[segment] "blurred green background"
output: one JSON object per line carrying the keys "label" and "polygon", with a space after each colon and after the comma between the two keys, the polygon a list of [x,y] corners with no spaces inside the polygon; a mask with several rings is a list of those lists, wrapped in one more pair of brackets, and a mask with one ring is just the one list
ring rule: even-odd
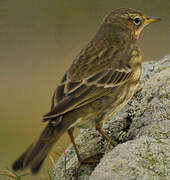
{"label": "blurred green background", "polygon": [[[144,60],[157,60],[170,53],[170,0],[88,0],[84,1],[78,0],[29,0],[25,1],[21,0],[1,0],[0,5],[0,95],[0,168],[10,167],[11,163],[20,155],[30,143],[37,138],[44,125],[41,121],[41,117],[49,111],[52,94],[65,71],[71,63],[74,58],[80,50],[92,37],[100,25],[103,18],[113,9],[123,7],[131,7],[142,11],[149,15],[161,17],[163,21],[148,26],[142,33],[140,39],[140,46],[142,50]],[[69,142],[66,135],[67,140],[59,142],[53,150],[61,153]],[[48,158],[41,172],[46,174],[47,169],[52,168]],[[29,177],[23,179],[40,179],[37,177]],[[52,153],[54,159],[58,158]],[[0,179],[4,179],[1,175]]]}

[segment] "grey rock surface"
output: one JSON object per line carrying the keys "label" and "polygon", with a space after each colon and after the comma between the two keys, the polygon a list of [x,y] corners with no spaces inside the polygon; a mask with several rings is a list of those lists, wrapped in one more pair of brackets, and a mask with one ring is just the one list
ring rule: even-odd
{"label": "grey rock surface", "polygon": [[170,55],[157,62],[149,62],[143,63],[143,70],[139,88],[133,98],[118,114],[107,121],[104,126],[104,130],[110,138],[117,142],[119,144],[114,148],[110,147],[106,141],[93,129],[81,130],[76,140],[79,149],[82,157],[88,157],[95,154],[99,154],[96,158],[101,161],[95,166],[83,165],[80,170],[78,177],[74,176],[78,166],[78,161],[76,155],[72,146],[70,146],[57,162],[56,167],[54,170],[54,180],[69,180],[73,179],[82,180],[155,180],[166,180],[170,179],[170,100]]}

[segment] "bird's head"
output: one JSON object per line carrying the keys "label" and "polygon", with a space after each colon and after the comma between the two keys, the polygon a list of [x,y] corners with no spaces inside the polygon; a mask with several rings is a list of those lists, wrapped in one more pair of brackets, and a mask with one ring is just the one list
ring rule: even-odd
{"label": "bird's head", "polygon": [[126,33],[126,31],[129,36],[136,36],[137,40],[138,38],[140,33],[145,26],[153,22],[155,22],[161,20],[160,18],[156,17],[152,17],[148,16],[141,12],[130,8],[121,8],[113,11],[104,19],[103,27],[105,27],[105,29],[111,29],[109,30],[114,32],[113,33],[117,32],[118,33],[122,32],[122,31]]}

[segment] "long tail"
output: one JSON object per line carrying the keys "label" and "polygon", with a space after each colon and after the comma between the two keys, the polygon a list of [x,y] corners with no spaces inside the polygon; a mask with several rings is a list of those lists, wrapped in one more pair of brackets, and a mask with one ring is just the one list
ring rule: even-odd
{"label": "long tail", "polygon": [[40,170],[41,166],[45,159],[47,155],[55,143],[66,130],[67,128],[62,123],[57,125],[52,124],[54,123],[49,123],[43,131],[40,136],[37,142],[30,145],[24,153],[16,160],[12,166],[12,169],[16,171],[18,170],[22,170],[28,167],[29,167],[32,173],[35,174]]}

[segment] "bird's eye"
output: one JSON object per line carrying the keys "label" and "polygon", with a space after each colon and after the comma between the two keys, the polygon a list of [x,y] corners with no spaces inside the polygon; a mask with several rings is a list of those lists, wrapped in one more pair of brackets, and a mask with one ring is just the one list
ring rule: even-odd
{"label": "bird's eye", "polygon": [[135,17],[137,18],[133,18],[135,19],[133,20],[135,24],[136,25],[140,25],[141,23],[141,19],[139,17]]}

